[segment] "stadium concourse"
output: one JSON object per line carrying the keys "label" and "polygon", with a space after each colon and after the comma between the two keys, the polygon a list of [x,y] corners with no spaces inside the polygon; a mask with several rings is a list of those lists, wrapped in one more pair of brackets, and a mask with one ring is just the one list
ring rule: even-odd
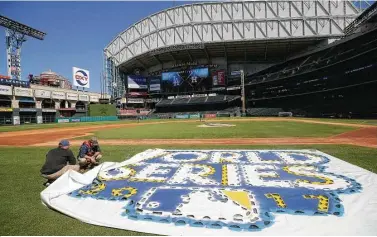
{"label": "stadium concourse", "polygon": [[110,97],[101,93],[74,90],[71,85],[66,85],[68,80],[51,71],[46,72],[42,72],[40,76],[29,75],[29,81],[12,80],[8,77],[0,75],[0,125],[11,125],[40,124],[53,123],[73,118],[77,120],[90,114],[90,107],[99,104],[101,98],[105,98],[109,99]]}

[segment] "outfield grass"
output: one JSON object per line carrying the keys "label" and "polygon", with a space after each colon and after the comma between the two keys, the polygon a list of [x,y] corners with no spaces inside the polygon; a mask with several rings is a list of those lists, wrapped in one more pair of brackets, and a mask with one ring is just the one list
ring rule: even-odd
{"label": "outfield grass", "polygon": [[[0,171],[1,182],[0,185],[0,235],[146,235],[146,234],[129,231],[113,229],[86,224],[49,209],[41,204],[40,193],[43,189],[43,178],[39,176],[39,171],[44,162],[45,154],[50,148],[6,148],[2,147],[0,160],[2,167]],[[377,173],[377,149],[343,145],[303,145],[301,146],[158,146],[159,148],[174,149],[184,148],[197,149],[307,149],[317,149],[351,163],[371,171]],[[105,154],[104,161],[122,161],[139,152],[154,146],[103,146],[102,148]],[[73,151],[77,153],[78,147],[73,147]]]}
{"label": "outfield grass", "polygon": [[[52,128],[76,127],[96,125],[112,124],[121,123],[135,123],[158,122],[179,121],[183,121],[180,119],[171,119],[167,120],[161,119],[153,119],[149,120],[144,120],[140,121],[132,120],[107,121],[97,122],[70,123],[64,123],[42,124],[30,124],[18,126],[0,126],[0,132],[18,131],[39,129]],[[337,123],[361,124],[370,125],[377,125],[377,120],[369,120],[347,119],[325,119],[303,118],[294,118],[292,119],[308,120]],[[241,121],[247,119],[254,118],[256,117],[249,117],[245,118],[235,117],[229,118],[223,117],[225,118],[211,118],[211,120],[222,120],[237,121]],[[190,121],[198,121],[193,119]],[[285,118],[288,119],[290,118]]]}
{"label": "outfield grass", "polygon": [[207,138],[213,139],[218,138],[252,138],[305,137],[327,137],[356,129],[351,127],[322,124],[315,124],[286,121],[279,121],[275,122],[269,121],[245,121],[229,120],[228,124],[233,124],[237,126],[233,127],[222,127],[202,128],[197,126],[203,124],[202,122],[180,123],[154,124],[148,124],[141,126],[120,128],[97,131],[94,133],[101,139],[184,139]]}
{"label": "outfield grass", "polygon": [[377,126],[377,120],[375,119],[343,119],[319,118],[301,118],[295,117],[294,119],[310,120],[317,121],[327,122],[336,123],[343,123],[356,124],[373,125]]}

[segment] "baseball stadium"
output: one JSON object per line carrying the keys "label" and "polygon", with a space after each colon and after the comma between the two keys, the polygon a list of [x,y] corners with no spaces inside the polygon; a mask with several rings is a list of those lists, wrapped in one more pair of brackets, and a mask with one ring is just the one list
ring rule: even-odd
{"label": "baseball stadium", "polygon": [[[89,92],[89,70],[73,67],[73,81],[50,70],[37,75],[28,75],[28,81],[21,80],[20,54],[9,47],[8,76],[0,76],[0,112],[1,190],[9,190],[0,194],[0,235],[253,235],[377,235],[377,201],[375,194],[377,182],[377,80],[374,75],[377,71],[377,1],[289,1],[248,1],[200,2],[176,6],[150,15],[129,26],[125,25],[116,36],[109,35],[109,44],[103,50],[104,66],[100,93]],[[57,149],[61,152],[71,149],[75,157],[53,172],[43,172],[48,163],[50,153]],[[25,26],[0,15],[0,25],[13,32],[42,40],[45,34],[32,28],[25,32]],[[90,164],[93,146],[102,158]],[[7,42],[20,40],[13,34],[7,33]],[[88,147],[87,154],[81,155],[84,146]],[[89,164],[83,168],[80,158]],[[59,173],[57,178],[50,176]]]}

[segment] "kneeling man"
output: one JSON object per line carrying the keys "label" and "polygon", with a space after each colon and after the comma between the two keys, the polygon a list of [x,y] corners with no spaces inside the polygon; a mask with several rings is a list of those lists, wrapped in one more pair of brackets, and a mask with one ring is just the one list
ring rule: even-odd
{"label": "kneeling man", "polygon": [[83,143],[80,148],[78,157],[79,165],[82,167],[86,167],[90,168],[91,166],[95,166],[99,164],[99,162],[102,157],[101,150],[98,141],[96,137],[94,137],[89,140],[84,142]]}
{"label": "kneeling man", "polygon": [[45,163],[40,171],[42,176],[48,180],[45,184],[47,186],[50,184],[62,175],[69,170],[79,171],[80,167],[79,165],[76,165],[76,161],[75,157],[73,153],[69,148],[70,144],[68,140],[61,140],[58,147],[51,150],[47,153]]}

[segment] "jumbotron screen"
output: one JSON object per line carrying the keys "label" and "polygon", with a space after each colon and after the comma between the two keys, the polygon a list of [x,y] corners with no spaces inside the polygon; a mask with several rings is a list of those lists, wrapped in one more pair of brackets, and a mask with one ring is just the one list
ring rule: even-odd
{"label": "jumbotron screen", "polygon": [[161,79],[162,85],[162,92],[184,92],[203,91],[208,90],[211,86],[211,81],[209,75],[209,68],[196,68],[194,69],[182,71],[166,72],[162,73]]}

